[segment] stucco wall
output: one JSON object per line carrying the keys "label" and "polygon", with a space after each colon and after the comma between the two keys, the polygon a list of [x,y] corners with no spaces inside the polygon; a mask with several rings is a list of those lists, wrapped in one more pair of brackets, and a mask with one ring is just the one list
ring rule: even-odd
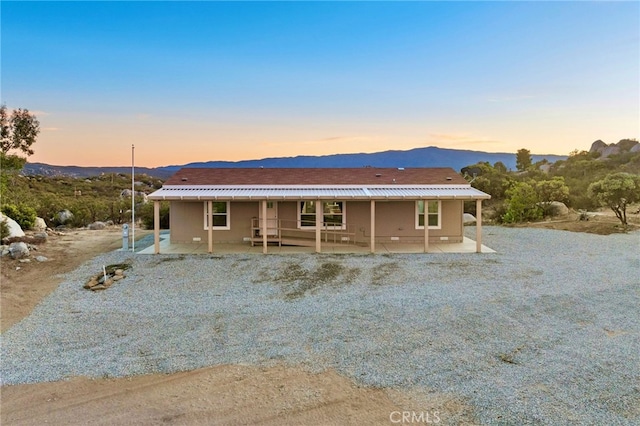
{"label": "stucco wall", "polygon": [[[172,243],[188,243],[195,242],[193,238],[200,238],[202,242],[207,242],[208,231],[204,229],[204,211],[203,202],[186,202],[172,201],[170,209],[170,238]],[[244,237],[250,237],[251,233],[251,217],[258,217],[258,202],[230,202],[230,230],[225,230],[213,229],[213,236],[214,242],[241,242]]]}
{"label": "stucco wall", "polygon": [[[415,229],[415,201],[376,201],[376,241],[390,241],[392,237],[398,237],[400,242],[420,242],[424,236],[424,229]],[[204,228],[204,217],[203,202],[190,202],[172,201],[170,213],[171,243],[193,243],[195,238],[200,238],[200,242],[207,242],[207,232]],[[230,230],[213,229],[213,242],[242,242],[244,237],[251,237],[251,219],[259,216],[260,202],[256,201],[230,202]],[[462,222],[463,202],[458,200],[441,200],[442,229],[429,229],[430,242],[442,242],[444,236],[448,242],[458,242],[463,240],[463,227]],[[370,226],[370,201],[347,201],[345,206],[347,224],[352,225],[357,234],[357,240],[361,242],[369,242],[371,233]],[[297,220],[297,201],[279,201],[278,206],[278,217],[286,221],[285,226],[294,226]]]}
{"label": "stucco wall", "polygon": [[[390,241],[392,237],[398,237],[399,241],[412,242],[424,241],[424,229],[415,229],[415,201],[376,201],[375,205],[376,219],[376,228],[375,233],[376,241]],[[442,242],[441,237],[447,237],[449,242],[458,242],[463,240],[462,216],[463,212],[463,202],[458,200],[441,200],[442,229],[429,229],[429,240],[433,242]],[[357,224],[358,241],[369,241],[371,236],[370,217],[370,201],[361,202],[348,202],[347,211],[347,223]]]}

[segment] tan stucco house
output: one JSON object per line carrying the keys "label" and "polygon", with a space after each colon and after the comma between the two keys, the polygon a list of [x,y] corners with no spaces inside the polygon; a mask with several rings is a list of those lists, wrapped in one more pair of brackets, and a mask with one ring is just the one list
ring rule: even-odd
{"label": "tan stucco house", "polygon": [[263,246],[263,252],[267,253],[269,244],[314,246],[319,253],[323,243],[368,245],[373,253],[377,242],[422,242],[426,253],[430,243],[462,242],[463,238],[463,201],[476,200],[477,219],[476,252],[481,251],[481,216],[482,200],[489,199],[489,195],[474,188],[461,176],[451,168],[183,168],[165,182],[162,188],[147,197],[154,202],[155,236],[155,253],[160,253],[159,213],[161,201],[170,201],[170,243],[207,242],[209,253],[215,245],[223,243],[243,243]]}

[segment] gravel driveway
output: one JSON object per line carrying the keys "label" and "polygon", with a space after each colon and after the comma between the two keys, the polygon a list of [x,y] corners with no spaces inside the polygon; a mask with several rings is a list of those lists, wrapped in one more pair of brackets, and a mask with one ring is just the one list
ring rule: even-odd
{"label": "gravel driveway", "polygon": [[[484,227],[484,243],[498,252],[490,254],[294,255],[134,255],[116,252],[101,255],[66,276],[63,283],[31,315],[1,335],[1,384],[29,383],[59,380],[73,376],[112,377],[158,372],[172,372],[222,364],[293,365],[320,372],[331,367],[362,385],[406,389],[424,389],[456,395],[472,406],[474,419],[483,424],[640,424],[640,233],[604,236],[539,229]],[[108,264],[132,262],[127,278],[101,293],[82,289],[87,278]],[[466,228],[471,237],[476,228]]]}

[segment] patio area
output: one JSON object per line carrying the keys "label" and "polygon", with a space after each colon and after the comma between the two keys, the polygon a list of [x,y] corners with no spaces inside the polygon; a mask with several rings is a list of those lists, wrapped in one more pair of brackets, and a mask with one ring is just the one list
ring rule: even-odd
{"label": "patio area", "polygon": [[[207,254],[207,243],[170,244],[170,234],[164,232],[160,237],[160,254]],[[465,237],[462,243],[430,243],[428,253],[476,253],[476,242],[469,238]],[[375,253],[424,253],[424,244],[418,243],[378,242],[375,247]],[[246,253],[264,254],[262,245],[251,246],[250,242],[243,243],[219,243],[213,245],[213,253],[218,254]],[[370,253],[369,245],[339,244],[322,242],[321,253],[343,253],[366,254]],[[268,245],[268,254],[299,253],[315,253],[315,247],[276,245]],[[139,251],[138,254],[154,254],[154,246],[152,245]],[[495,253],[494,249],[481,245],[481,253]]]}

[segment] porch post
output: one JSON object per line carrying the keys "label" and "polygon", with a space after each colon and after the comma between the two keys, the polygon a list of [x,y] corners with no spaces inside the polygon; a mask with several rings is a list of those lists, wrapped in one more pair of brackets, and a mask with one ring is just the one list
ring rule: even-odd
{"label": "porch post", "polygon": [[209,226],[208,227],[208,253],[212,253],[213,251],[213,211],[212,213],[213,205],[212,200],[208,200],[210,201],[207,201],[207,212],[208,217],[207,222]]}
{"label": "porch post", "polygon": [[316,200],[315,210],[316,212],[316,233],[315,237],[316,241],[316,252],[319,253],[321,252],[321,229],[323,221],[324,212],[322,203],[320,200]]}
{"label": "porch post", "polygon": [[371,200],[370,205],[370,230],[371,228],[370,235],[370,247],[371,253],[375,253],[375,200]]}
{"label": "porch post", "polygon": [[160,251],[160,201],[154,200],[154,253],[159,255]]}
{"label": "porch post", "polygon": [[424,199],[426,200],[423,200],[424,212],[424,253],[427,253],[429,248],[429,235],[428,214],[428,200]]}
{"label": "porch post", "polygon": [[267,231],[267,200],[262,200],[261,209],[262,207],[262,220],[260,225],[262,229],[263,243],[263,254],[267,253],[268,240]]}
{"label": "porch post", "polygon": [[481,254],[482,238],[482,200],[477,198],[476,203],[476,252]]}

